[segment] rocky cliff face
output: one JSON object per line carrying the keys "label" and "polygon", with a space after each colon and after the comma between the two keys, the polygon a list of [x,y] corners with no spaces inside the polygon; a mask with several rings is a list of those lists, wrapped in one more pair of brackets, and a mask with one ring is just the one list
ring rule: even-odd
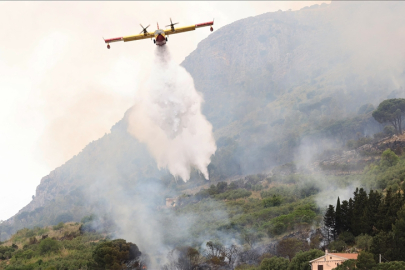
{"label": "rocky cliff face", "polygon": [[[334,113],[344,115],[357,110],[360,104],[377,103],[398,87],[389,80],[382,72],[394,74],[398,83],[402,84],[405,78],[402,73],[404,66],[397,70],[392,65],[378,61],[372,62],[374,55],[386,51],[384,44],[388,46],[390,37],[384,35],[383,40],[377,38],[398,25],[396,21],[384,21],[384,17],[394,9],[405,10],[404,5],[389,5],[338,3],[334,2],[330,5],[317,5],[298,11],[274,12],[243,19],[221,28],[199,44],[196,50],[185,59],[183,65],[192,75],[198,90],[203,93],[206,101],[204,112],[217,130],[226,127],[233,121],[243,121],[259,120],[270,123],[280,118],[285,118],[288,113],[302,105],[312,104],[328,97],[332,98],[331,102],[325,105]],[[362,25],[367,23],[372,24],[381,23],[379,30],[373,34],[369,33],[371,29]],[[361,58],[366,47],[368,57]],[[395,12],[392,16],[398,18],[400,13]],[[370,17],[364,16],[368,11]]]}
{"label": "rocky cliff face", "polygon": [[[389,53],[385,53],[391,40],[396,40],[398,36],[386,34],[402,27],[397,24],[402,20],[399,10],[405,11],[405,5],[393,3],[389,4],[339,3],[333,2],[329,5],[317,5],[298,11],[274,12],[243,19],[221,28],[200,43],[195,51],[186,58],[183,65],[193,76],[197,89],[204,94],[205,104],[203,110],[209,121],[213,123],[215,132],[217,138],[231,138],[237,145],[234,156],[243,173],[265,170],[270,167],[291,161],[296,146],[300,145],[305,136],[310,136],[312,140],[320,140],[325,137],[323,128],[334,121],[354,116],[361,105],[370,103],[376,106],[381,101],[387,98],[405,96],[405,92],[400,87],[405,81],[404,65],[400,63]],[[349,138],[359,132],[364,135],[375,134],[377,124],[372,118],[363,120],[369,124],[362,123],[344,132]],[[343,139],[336,138],[340,131],[331,131],[328,137],[343,143]],[[367,25],[377,25],[381,27],[375,32]],[[386,20],[388,14],[396,19]],[[389,78],[392,74],[396,81]]]}
{"label": "rocky cliff face", "polygon": [[[289,100],[288,108],[294,103],[295,87],[304,87],[311,88],[311,80],[315,80],[332,69],[345,62],[345,57],[337,57],[336,50],[339,37],[336,22],[325,20],[334,8],[329,5],[317,5],[312,8],[294,12],[274,12],[244,19],[223,27],[201,42],[195,51],[186,58],[183,64],[193,77],[197,87],[204,95],[206,101],[205,112],[216,128],[221,127],[249,113],[267,105],[278,99]],[[321,83],[315,87],[325,87]]]}

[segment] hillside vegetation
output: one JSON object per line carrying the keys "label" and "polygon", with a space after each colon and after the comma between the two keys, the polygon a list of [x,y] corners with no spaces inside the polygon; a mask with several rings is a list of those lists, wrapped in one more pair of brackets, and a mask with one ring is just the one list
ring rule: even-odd
{"label": "hillside vegetation", "polygon": [[0,245],[0,269],[15,270],[24,270],[45,269],[49,270],[58,269],[121,269],[128,266],[132,269],[141,269],[144,262],[140,252],[136,245],[121,239],[111,241],[104,235],[97,233],[86,233],[81,229],[84,224],[74,223],[61,223],[57,225],[48,227],[20,230],[7,241]]}
{"label": "hillside vegetation", "polygon": [[[276,174],[270,176],[261,174],[253,175],[228,183],[224,181],[201,190],[193,195],[184,195],[179,197],[174,208],[159,210],[166,213],[165,227],[167,231],[166,240],[173,248],[170,252],[160,259],[166,262],[161,269],[246,269],[257,270],[278,269],[282,270],[309,269],[307,262],[324,254],[320,249],[326,245],[334,252],[361,252],[357,262],[348,261],[341,266],[352,267],[357,263],[357,269],[405,269],[403,261],[403,243],[401,235],[405,234],[404,217],[405,198],[401,190],[405,185],[402,174],[405,167],[405,155],[398,156],[390,150],[386,150],[379,161],[369,164],[361,175],[363,183],[379,190],[377,186],[388,188],[383,191],[371,191],[367,194],[362,188],[354,190],[353,197],[338,203],[336,209],[331,204],[326,212],[317,206],[315,198],[326,192],[315,175],[303,175],[295,173],[286,175]],[[54,226],[20,230],[7,241],[0,245],[0,269],[138,269],[142,266],[154,268],[149,256],[140,252],[137,246],[124,240],[108,240],[114,232],[114,227],[107,229],[108,220],[94,216],[87,216],[79,223],[60,223]],[[177,231],[175,220],[187,214],[188,219],[198,214],[204,222],[195,225],[191,233],[192,239],[171,238]],[[344,188],[354,180],[354,176],[323,176],[321,180]],[[218,211],[226,211],[228,219],[220,219],[221,215],[212,215]],[[201,241],[200,235],[210,235],[212,241]],[[377,265],[378,254],[383,254],[385,262]],[[396,190],[391,179],[398,179]],[[233,244],[229,239],[237,240]]]}

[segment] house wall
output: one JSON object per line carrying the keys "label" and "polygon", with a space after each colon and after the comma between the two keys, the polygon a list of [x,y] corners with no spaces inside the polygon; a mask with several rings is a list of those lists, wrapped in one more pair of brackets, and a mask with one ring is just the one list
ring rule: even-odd
{"label": "house wall", "polygon": [[326,255],[327,258],[325,259],[324,257],[312,262],[312,270],[317,270],[319,269],[318,266],[321,265],[323,266],[323,270],[331,270],[335,268],[340,264],[347,260],[346,258],[345,260],[334,258],[331,256]]}

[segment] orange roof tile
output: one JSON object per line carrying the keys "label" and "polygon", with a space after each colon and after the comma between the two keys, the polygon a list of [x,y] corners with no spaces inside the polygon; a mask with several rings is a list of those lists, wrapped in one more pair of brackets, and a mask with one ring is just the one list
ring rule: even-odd
{"label": "orange roof tile", "polygon": [[334,255],[341,257],[342,257],[349,259],[357,259],[358,255],[357,253],[328,253]]}

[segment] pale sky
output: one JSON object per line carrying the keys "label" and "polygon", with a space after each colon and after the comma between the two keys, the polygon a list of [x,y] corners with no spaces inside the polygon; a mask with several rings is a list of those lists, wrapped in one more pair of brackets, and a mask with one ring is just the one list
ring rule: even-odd
{"label": "pale sky", "polygon": [[[303,7],[330,1],[228,2],[64,2],[0,2],[0,89],[2,96],[0,100],[0,221],[9,218],[30,202],[42,177],[81,151],[85,145],[109,132],[111,126],[121,119],[129,107],[140,83],[146,78],[155,47],[151,40],[112,43],[109,51],[102,39],[137,34],[141,31],[139,24],[150,25],[148,30],[155,31],[157,21],[161,28],[169,23],[169,18],[183,26],[210,21],[215,18],[214,31],[237,20],[279,10],[297,10]],[[209,28],[201,28],[196,31],[172,36],[167,44],[174,59],[179,63],[196,48],[199,42],[210,35]]]}

